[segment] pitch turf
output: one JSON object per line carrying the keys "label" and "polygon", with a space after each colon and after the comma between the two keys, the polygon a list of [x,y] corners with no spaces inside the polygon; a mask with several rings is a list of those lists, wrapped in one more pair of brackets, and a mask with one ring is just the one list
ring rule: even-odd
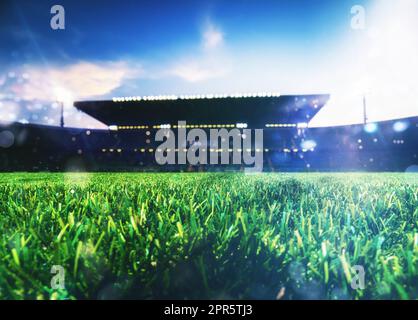
{"label": "pitch turf", "polygon": [[[284,299],[324,298],[329,299],[418,299],[418,174],[264,174],[260,175],[224,174],[0,174],[0,298],[12,299],[29,298],[37,299],[130,298],[224,298],[275,299],[280,291]],[[65,289],[53,290],[50,285],[52,265],[62,265],[65,271]],[[363,265],[365,273],[365,289],[351,289],[351,282],[356,279],[351,266]]]}

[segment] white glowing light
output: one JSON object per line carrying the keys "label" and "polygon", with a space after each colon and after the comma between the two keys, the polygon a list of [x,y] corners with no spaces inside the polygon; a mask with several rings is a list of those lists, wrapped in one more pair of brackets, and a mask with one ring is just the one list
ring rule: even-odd
{"label": "white glowing light", "polygon": [[116,125],[109,125],[109,127],[108,127],[110,131],[117,131],[118,130],[118,126]]}
{"label": "white glowing light", "polygon": [[309,150],[314,148],[318,145],[317,144],[314,140],[304,140],[306,141],[302,141],[301,146],[302,149],[308,149],[306,150],[310,149]]}
{"label": "white glowing light", "polygon": [[396,122],[395,122],[393,126],[393,130],[396,132],[401,132],[405,131],[408,127],[409,126],[407,122],[403,121],[398,121]]}
{"label": "white glowing light", "polygon": [[189,95],[182,95],[178,96],[174,95],[169,95],[147,96],[141,96],[119,97],[113,97],[112,100],[114,102],[139,101],[143,100],[146,101],[151,101],[158,100],[156,101],[173,100],[181,99],[184,100],[211,99],[239,98],[244,98],[267,97],[278,97],[281,95],[278,93],[268,93],[262,92],[260,93],[236,93],[228,95],[229,94],[223,94]]}
{"label": "white glowing light", "polygon": [[64,103],[64,105],[70,105],[72,104],[74,100],[73,96],[70,91],[64,88],[60,87],[56,87],[53,91],[54,91],[55,99],[60,102]]}
{"label": "white glowing light", "polygon": [[247,128],[248,127],[247,123],[237,123],[236,126],[238,128]]}
{"label": "white glowing light", "polygon": [[373,133],[377,131],[378,127],[379,126],[375,123],[369,123],[364,126],[364,130],[368,133]]}
{"label": "white glowing light", "polygon": [[308,123],[304,122],[305,123],[299,123],[297,124],[297,128],[302,128],[300,129],[307,128],[308,127]]}

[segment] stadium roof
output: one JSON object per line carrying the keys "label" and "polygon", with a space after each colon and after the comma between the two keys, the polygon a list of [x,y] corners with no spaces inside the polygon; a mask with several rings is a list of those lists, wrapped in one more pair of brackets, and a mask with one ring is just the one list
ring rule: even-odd
{"label": "stadium roof", "polygon": [[114,98],[107,101],[81,101],[73,103],[75,107],[98,120],[109,126],[114,125],[150,125],[175,124],[179,121],[186,121],[191,124],[213,123],[224,124],[246,123],[250,127],[263,127],[268,123],[292,123],[309,122],[313,117],[328,101],[330,95],[245,95],[241,96],[166,96]]}

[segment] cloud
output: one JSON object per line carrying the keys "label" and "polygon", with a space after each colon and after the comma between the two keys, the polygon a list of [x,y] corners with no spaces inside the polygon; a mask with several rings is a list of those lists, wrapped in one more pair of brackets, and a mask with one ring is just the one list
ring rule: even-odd
{"label": "cloud", "polygon": [[228,73],[228,69],[223,65],[218,64],[217,62],[206,61],[203,59],[199,59],[201,60],[187,61],[176,65],[172,68],[171,73],[173,75],[179,77],[186,81],[191,82],[199,82],[221,77]]}
{"label": "cloud", "polygon": [[[418,115],[418,104],[416,97],[418,86],[416,79],[418,72],[418,39],[415,34],[418,27],[418,2],[414,0],[405,0],[396,2],[388,1],[377,2],[367,12],[367,24],[365,30],[351,34],[349,43],[345,42],[333,52],[333,58],[322,64],[330,76],[326,80],[323,76],[319,80],[328,86],[334,97],[314,120],[312,124],[320,126],[332,123],[344,124],[363,121],[363,95],[365,95],[369,120],[374,121],[413,116]],[[332,73],[332,68],[339,71]],[[347,118],[347,113],[351,115]]]}
{"label": "cloud", "polygon": [[28,75],[28,81],[22,84],[18,84],[12,87],[12,91],[22,99],[29,100],[55,100],[61,96],[74,99],[86,99],[105,95],[110,93],[115,89],[122,85],[123,81],[129,78],[135,77],[139,75],[139,70],[132,69],[126,62],[119,62],[95,63],[82,61],[65,67],[53,67],[45,69],[39,66],[32,66],[25,68],[22,72]]}
{"label": "cloud", "polygon": [[103,127],[99,122],[88,116],[79,112],[72,107],[74,100],[99,99],[109,95],[115,90],[123,85],[126,80],[142,77],[142,68],[135,63],[121,62],[104,62],[98,63],[81,61],[70,65],[45,68],[39,65],[31,65],[18,68],[6,76],[0,76],[0,107],[2,111],[0,117],[1,121],[26,121],[53,125],[59,123],[59,111],[55,106],[54,101],[63,101],[65,108],[65,121],[67,126],[80,127]]}
{"label": "cloud", "polygon": [[201,82],[216,78],[220,78],[226,75],[229,71],[227,57],[223,49],[224,39],[223,32],[209,20],[206,24],[201,36],[201,45],[202,51],[196,49],[196,53],[191,57],[181,58],[179,62],[174,63],[174,65],[169,68],[168,75],[175,76],[192,83]]}
{"label": "cloud", "polygon": [[203,93],[278,91],[285,94],[331,93],[332,99],[311,123],[316,126],[356,123],[363,122],[363,95],[366,95],[367,111],[370,122],[418,115],[418,101],[416,97],[418,86],[416,79],[418,72],[418,39],[415,32],[418,28],[418,2],[414,0],[395,1],[377,2],[367,10],[367,22],[365,30],[351,30],[348,18],[346,31],[332,46],[327,45],[311,50],[287,43],[278,43],[272,44],[245,42],[233,47],[224,45],[223,40],[209,41],[211,33],[222,32],[212,24],[202,34],[202,52],[174,65],[172,73],[193,85],[193,90],[199,90]]}
{"label": "cloud", "polygon": [[[226,43],[223,30],[212,21],[203,22],[201,37],[194,45],[194,49],[189,47],[181,55],[172,55],[165,61],[149,59],[144,69],[131,61],[105,62],[100,63],[81,61],[71,65],[46,68],[37,65],[15,70],[17,74],[27,73],[29,78],[10,87],[16,97],[23,99],[55,100],[55,95],[59,94],[67,100],[76,99],[100,99],[111,94],[118,95],[142,94],[147,90],[153,94],[163,94],[169,92],[175,94],[192,93],[276,92],[287,94],[332,93],[332,98],[329,104],[322,109],[311,124],[320,125],[344,124],[362,122],[362,95],[366,93],[369,117],[373,121],[404,116],[417,115],[418,105],[416,94],[418,87],[416,79],[418,72],[418,39],[415,34],[418,27],[418,2],[414,0],[378,2],[368,10],[366,30],[351,30],[348,18],[346,33],[342,33],[340,39],[331,44],[324,40],[324,46],[308,48],[287,42],[273,41],[265,42],[256,40]],[[0,102],[7,91],[8,75],[0,76]],[[10,119],[15,115],[13,104],[8,104]]]}
{"label": "cloud", "polygon": [[224,36],[222,32],[215,26],[211,23],[209,22],[206,27],[206,28],[203,33],[202,38],[202,44],[204,49],[206,50],[210,50],[218,48],[223,44],[224,40]]}

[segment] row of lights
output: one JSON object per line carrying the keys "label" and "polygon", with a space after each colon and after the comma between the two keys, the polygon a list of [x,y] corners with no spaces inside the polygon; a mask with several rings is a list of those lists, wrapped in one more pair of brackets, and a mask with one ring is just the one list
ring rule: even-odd
{"label": "row of lights", "polygon": [[[213,153],[228,152],[234,152],[234,150],[232,149],[211,149],[213,148],[209,149],[202,148],[202,152],[204,152],[208,151]],[[245,149],[246,152],[250,152],[254,151],[260,153],[258,152],[263,152],[263,149],[254,149],[256,150],[250,149]],[[163,150],[161,149],[157,149],[158,152],[166,151],[168,152],[170,152],[173,150],[169,149]],[[241,152],[244,150],[242,149],[236,149],[237,152]],[[173,151],[175,152],[179,152],[179,149],[174,149]],[[189,150],[187,149],[183,149],[183,152],[187,152]],[[269,152],[269,149],[264,149],[265,152]]]}
{"label": "row of lights", "polygon": [[[243,129],[248,128],[248,123],[238,123],[236,124],[204,124],[172,125],[168,124],[154,125],[151,127],[154,129],[159,129],[182,128],[235,128]],[[308,124],[302,123],[300,124],[266,124],[265,126],[268,128],[276,128],[281,127],[286,128],[295,127],[302,128],[306,128]],[[142,125],[140,126],[111,126],[108,128],[112,130],[116,130],[120,129],[123,130],[146,129],[150,127],[146,125]]]}
{"label": "row of lights", "polygon": [[218,94],[196,95],[182,95],[178,96],[174,95],[168,95],[146,96],[140,96],[118,97],[113,97],[112,100],[114,102],[149,101],[162,101],[179,100],[177,99],[184,100],[209,99],[235,98],[244,98],[267,97],[280,97],[280,93],[264,92],[259,93],[241,93],[229,94]]}
{"label": "row of lights", "polygon": [[286,127],[295,127],[298,125],[294,124],[266,124],[265,126],[268,128]]}
{"label": "row of lights", "polygon": [[147,129],[150,127],[146,125],[139,126],[118,126],[118,129],[127,130],[142,129]]}
{"label": "row of lights", "polygon": [[315,148],[307,149],[301,149],[295,148],[291,149],[287,148],[285,148],[284,147],[283,152],[288,153],[297,153],[301,151],[304,153],[309,152],[309,151],[314,152],[315,150]]}
{"label": "row of lights", "polygon": [[[167,128],[172,128],[170,127],[177,128],[235,128],[233,127],[242,128],[246,128],[249,126],[245,123],[237,123],[236,125],[230,124],[211,124],[189,125],[174,125],[172,126],[169,124],[156,125],[152,126],[154,129]],[[285,128],[296,127],[300,129],[308,128],[308,123],[288,124],[283,123],[279,124],[266,124],[265,127],[270,128]],[[148,129],[150,127],[146,125],[132,126],[120,126],[112,125],[108,128],[115,131],[119,129],[124,130],[144,129]],[[372,123],[366,125],[365,130],[370,133],[374,132],[377,128],[376,124]],[[85,134],[90,135],[90,131],[87,131]],[[398,127],[398,133],[400,130]]]}
{"label": "row of lights", "polygon": [[[305,153],[309,151],[314,151],[315,149],[314,148],[310,149],[301,149],[295,148],[291,149],[287,148],[284,148],[283,151],[285,153],[297,153],[301,151]],[[116,149],[110,148],[112,149],[102,149],[102,153],[108,152],[112,153],[114,152],[121,153],[123,149]],[[134,149],[135,152],[139,152],[143,153],[148,152],[154,152],[154,149],[150,148],[148,149],[143,148],[139,149]],[[207,150],[206,149],[202,149],[203,152],[209,151],[210,152],[224,152],[224,149],[216,149],[212,148]],[[258,152],[262,152],[263,150],[263,149],[245,149],[246,152],[251,152],[253,151]],[[155,150],[160,152],[164,151],[171,152],[172,150],[170,149],[161,150],[163,149],[157,149]],[[180,152],[180,149],[173,149],[174,152]],[[263,152],[270,152],[270,150],[265,148]],[[226,148],[225,151],[232,152],[235,150],[231,149],[226,150]],[[244,150],[242,149],[236,149],[237,152],[241,152]],[[187,152],[189,150],[185,148],[184,147],[183,152]]]}
{"label": "row of lights", "polygon": [[[188,125],[175,125],[171,126],[170,124],[164,124],[162,125],[155,125],[154,124],[153,129],[159,129],[182,128],[233,128],[236,126],[241,125],[239,124],[236,125],[232,124],[208,124]],[[247,127],[241,126],[239,127],[244,128],[246,128]],[[242,125],[244,125],[244,124],[240,124]]]}
{"label": "row of lights", "polygon": [[[114,149],[110,148],[112,149],[102,149],[103,154],[104,153],[108,151],[112,153],[114,152],[121,153],[123,149]],[[144,153],[148,151],[149,152],[154,152],[154,149],[150,148],[148,149],[142,148],[140,149],[134,149],[135,152],[139,152]],[[209,152],[215,152],[219,153],[220,152],[224,152],[224,150],[222,149],[208,149]],[[160,152],[165,151],[170,152],[173,150],[169,149],[164,150],[160,149],[156,149],[156,151]],[[173,149],[174,152],[180,152],[180,149]],[[262,152],[262,149],[255,149],[256,152]],[[246,149],[246,152],[251,152],[254,150],[250,149]],[[238,149],[235,151],[241,152],[244,150],[242,149]],[[235,150],[231,149],[228,149],[228,152],[232,152]],[[183,152],[187,152],[189,150],[187,149],[183,149]],[[269,152],[269,149],[264,149],[265,152]],[[206,149],[202,149],[203,152],[206,152]]]}

